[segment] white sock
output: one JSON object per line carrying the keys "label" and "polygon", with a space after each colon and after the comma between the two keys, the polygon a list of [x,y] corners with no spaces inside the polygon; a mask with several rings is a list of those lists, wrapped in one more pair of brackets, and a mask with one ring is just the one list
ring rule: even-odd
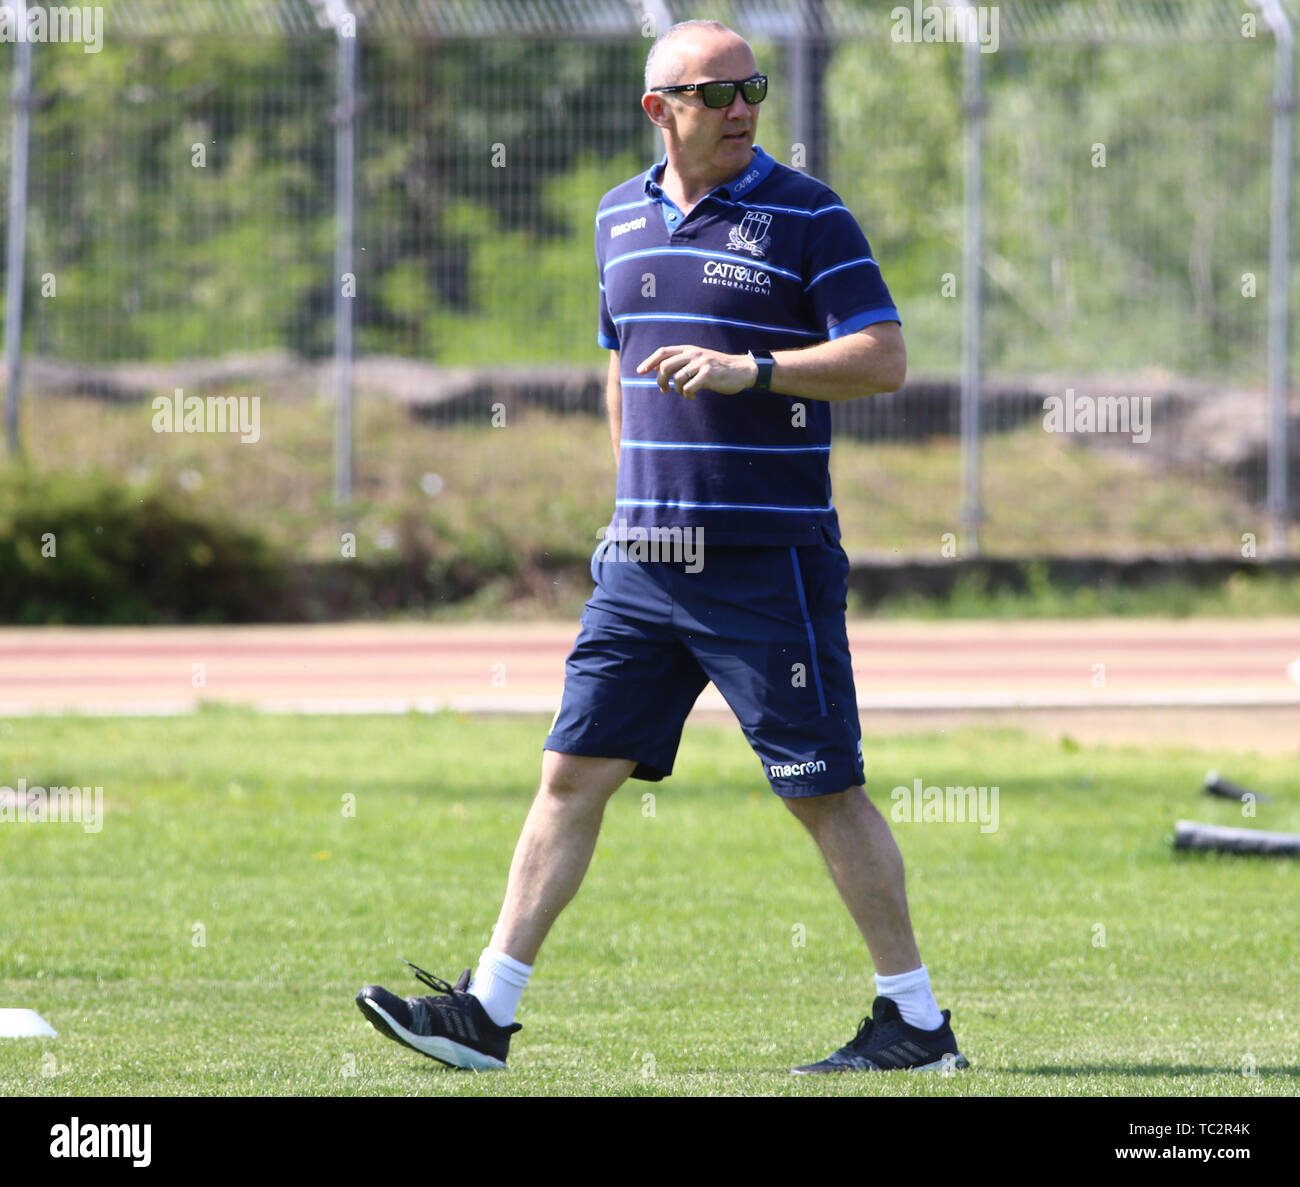
{"label": "white sock", "polygon": [[519,1003],[532,971],[532,966],[521,963],[503,952],[490,947],[483,949],[478,966],[467,991],[478,999],[493,1022],[500,1026],[507,1026],[513,1023]]}
{"label": "white sock", "polygon": [[904,1022],[916,1028],[929,1031],[937,1029],[943,1025],[943,1019],[932,991],[927,969],[923,966],[906,973],[887,976],[875,975],[878,993],[893,1000],[898,1006]]}

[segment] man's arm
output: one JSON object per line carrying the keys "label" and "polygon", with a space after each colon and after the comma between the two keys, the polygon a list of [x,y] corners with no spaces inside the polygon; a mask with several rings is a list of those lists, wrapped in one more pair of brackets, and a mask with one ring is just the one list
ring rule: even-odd
{"label": "man's arm", "polygon": [[[773,351],[774,368],[770,387],[773,393],[800,398],[838,401],[899,390],[906,378],[906,348],[898,322],[877,322],[857,332],[802,349]],[[723,394],[735,394],[757,381],[757,366],[747,354],[731,355],[691,345],[662,347],[637,366],[638,374],[657,369],[661,391],[673,390],[692,400],[704,388]],[[687,376],[680,384],[675,378],[679,372]]]}
{"label": "man's arm", "polygon": [[616,470],[619,464],[621,435],[621,381],[620,358],[618,350],[611,350],[610,355],[610,365],[607,377],[606,392],[606,403]]}
{"label": "man's arm", "polygon": [[[774,392],[797,397],[837,401],[895,391],[902,387],[906,377],[906,349],[900,325],[896,322],[878,322],[859,331],[808,348],[773,352],[774,366],[771,387]],[[757,379],[756,369],[751,363],[752,383]]]}

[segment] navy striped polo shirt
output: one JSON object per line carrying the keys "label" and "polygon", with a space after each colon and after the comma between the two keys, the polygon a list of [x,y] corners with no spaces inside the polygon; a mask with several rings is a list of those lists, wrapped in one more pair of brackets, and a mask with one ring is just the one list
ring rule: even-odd
{"label": "navy striped polo shirt", "polygon": [[619,351],[622,377],[622,439],[613,523],[633,527],[702,527],[705,545],[802,545],[816,543],[824,526],[839,534],[828,469],[831,432],[830,402],[749,390],[727,396],[704,389],[694,401],[660,391],[653,374],[636,376],[635,366],[663,345],[689,344],[733,354],[805,347],[884,321],[901,321],[863,231],[835,192],[815,179],[777,162],[756,145],[751,165],[732,181],[713,188],[685,217],[657,184],[667,159],[609,191],[597,207],[595,241],[600,283],[599,344]]}

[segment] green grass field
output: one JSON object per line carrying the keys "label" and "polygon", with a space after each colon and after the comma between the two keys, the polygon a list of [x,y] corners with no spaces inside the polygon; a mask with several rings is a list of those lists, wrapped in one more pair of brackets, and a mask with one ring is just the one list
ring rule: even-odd
{"label": "green grass field", "polygon": [[737,727],[689,727],[674,777],[659,785],[631,782],[612,800],[587,884],[553,931],[525,998],[508,1074],[456,1073],[379,1037],[351,1000],[365,982],[417,992],[399,954],[451,980],[478,955],[495,920],[511,850],[533,790],[546,721],[457,717],[277,718],[213,709],[178,719],[49,719],[0,721],[0,783],[103,785],[106,817],[98,834],[74,824],[0,823],[0,859],[8,923],[0,934],[0,1005],[38,1009],[61,1033],[57,1039],[0,1040],[0,1095],[632,1094],[1260,1096],[1300,1093],[1298,863],[1171,852],[1173,822],[1180,817],[1300,832],[1300,785],[1293,761],[1243,755],[1218,762],[1233,778],[1277,796],[1247,822],[1236,805],[1199,795],[1206,759],[1190,752],[1092,749],[991,730],[865,740],[870,793],[886,813],[896,785],[995,785],[1000,789],[998,830],[967,823],[896,823],[921,949],[972,1069],[952,1076],[791,1077],[787,1071],[846,1042],[873,995],[866,953],[809,839],[771,794]]}

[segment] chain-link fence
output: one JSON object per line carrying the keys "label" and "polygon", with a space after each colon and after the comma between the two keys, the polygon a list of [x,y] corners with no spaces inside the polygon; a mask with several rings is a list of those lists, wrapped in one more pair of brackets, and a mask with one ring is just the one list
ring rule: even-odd
{"label": "chain-link fence", "polygon": [[[259,392],[280,427],[244,465],[239,502],[272,516],[288,489],[327,509],[317,469],[294,461],[321,454],[321,426],[289,431],[294,408],[316,416],[335,398],[335,299],[342,291],[354,328],[358,497],[370,505],[410,477],[389,454],[393,409],[429,447],[422,491],[441,508],[465,499],[465,515],[530,514],[490,506],[503,455],[492,433],[512,425],[511,465],[537,476],[536,496],[580,503],[582,524],[603,522],[613,489],[555,461],[555,431],[604,452],[592,221],[600,196],[663,152],[638,105],[646,49],[665,18],[717,15],[749,38],[771,82],[757,140],[780,161],[806,165],[808,153],[863,224],[905,321],[910,379],[902,392],[837,407],[833,481],[850,550],[922,555],[963,549],[961,418],[963,247],[964,46],[943,38],[943,5],[722,3],[703,14],[680,4],[570,3],[213,5],[121,2],[105,6],[103,45],[34,44],[23,338],[26,448],[46,462],[192,472],[165,437],[118,439],[112,415],[85,412],[92,399],[124,415],[173,390]],[[1265,531],[1266,348],[1274,40],[1235,3],[1091,5],[1041,2],[986,7],[983,73],[982,542],[986,551],[1044,553],[1186,549],[1233,552]],[[350,115],[356,132],[354,276],[335,276],[335,130]],[[357,16],[359,72],[354,111],[340,105],[333,19]],[[0,120],[0,172],[9,175],[12,123]],[[3,47],[0,88],[11,96],[15,55]],[[95,429],[71,448],[68,427],[90,419]],[[258,485],[270,468],[288,485]]]}

